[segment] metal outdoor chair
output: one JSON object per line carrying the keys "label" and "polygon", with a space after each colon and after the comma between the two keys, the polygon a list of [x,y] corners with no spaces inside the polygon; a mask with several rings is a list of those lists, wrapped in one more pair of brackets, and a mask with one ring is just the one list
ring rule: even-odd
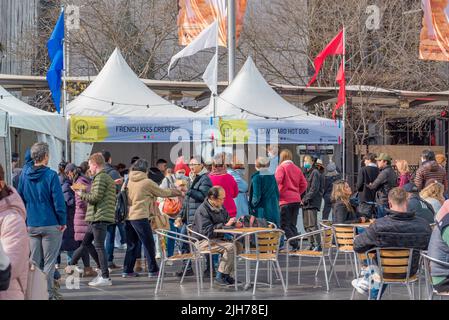
{"label": "metal outdoor chair", "polygon": [[160,236],[160,243],[164,242],[164,240],[169,239],[181,242],[190,246],[190,253],[184,254],[179,254],[168,257],[165,250],[161,250],[161,266],[155,290],[155,294],[162,290],[165,273],[165,266],[168,261],[182,261],[186,259],[192,262],[195,268],[195,273],[197,282],[198,292],[199,295],[202,287],[202,275],[200,266],[201,254],[197,248],[197,244],[199,240],[193,237],[183,234],[168,230],[162,229],[158,229],[154,231]]}
{"label": "metal outdoor chair", "polygon": [[[253,290],[253,296],[255,294],[257,283],[259,267],[260,262],[267,262],[267,267],[269,271],[269,280],[270,288],[272,285],[272,276],[271,267],[273,263],[278,272],[284,292],[286,292],[286,288],[278,258],[281,238],[284,234],[284,231],[279,229],[274,229],[266,232],[265,230],[249,232],[236,237],[233,242],[234,246],[234,259],[235,281],[235,289],[238,290],[238,283],[237,278],[238,273],[237,266],[238,268],[237,260],[238,258],[250,261],[256,261],[256,266]],[[255,239],[255,252],[238,254],[238,242],[246,237],[252,237],[253,235]]]}
{"label": "metal outdoor chair", "polygon": [[383,285],[406,285],[410,299],[414,300],[414,284],[419,279],[417,274],[412,275],[411,272],[414,249],[404,248],[374,248],[367,251],[366,255],[370,265],[375,265],[378,267],[380,279],[379,291],[377,297],[377,301],[381,297]]}
{"label": "metal outdoor chair", "polygon": [[[206,256],[208,256],[210,269],[210,283],[211,289],[213,286],[213,280],[214,282],[213,273],[213,261],[212,256],[215,254],[219,254],[219,252],[218,248],[220,247],[218,244],[214,243],[214,241],[203,235],[199,233],[192,230],[191,228],[191,224],[187,226],[187,231],[189,236],[202,239],[202,240],[207,241],[208,245],[206,249],[202,249],[199,251],[201,255],[202,258],[207,259]],[[184,277],[186,269],[187,271],[188,262],[184,271],[183,278],[182,276],[181,282],[182,284]],[[201,268],[201,273],[203,269]]]}
{"label": "metal outdoor chair", "polygon": [[[288,239],[287,244],[286,261],[287,259],[286,276],[286,286],[288,290],[289,264],[289,257],[299,257],[298,274],[298,285],[300,284],[301,266],[302,258],[320,258],[319,263],[315,274],[315,278],[317,277],[319,269],[322,263],[323,263],[325,279],[326,283],[326,290],[329,291],[329,284],[328,273],[326,263],[326,257],[329,261],[330,267],[330,272],[335,273],[335,268],[333,268],[333,264],[331,259],[331,255],[333,236],[332,228],[328,226],[321,224],[320,223],[321,229],[316,231],[311,232]],[[321,245],[322,249],[321,251],[305,250],[303,248],[303,240],[319,234],[321,238]],[[289,246],[290,241],[296,241],[300,240],[299,250],[290,251]],[[336,280],[339,286],[338,278],[336,274],[335,274]]]}
{"label": "metal outdoor chair", "polygon": [[421,252],[421,256],[424,267],[428,300],[433,300],[434,295],[435,296],[439,296],[441,300],[444,297],[449,297],[449,292],[440,292],[436,291],[432,283],[431,268],[430,262],[437,264],[441,266],[449,269],[449,263],[444,262],[431,257],[426,254],[422,253]]}
{"label": "metal outdoor chair", "polygon": [[[334,259],[333,266],[335,266],[339,254],[343,253],[345,256],[345,267],[346,265],[346,259],[348,255],[350,259],[351,268],[355,277],[357,277],[359,273],[359,266],[357,253],[355,252],[353,247],[354,243],[354,239],[356,235],[356,229],[353,225],[339,224],[333,224],[332,228],[334,235],[336,246],[336,254]],[[347,267],[346,269],[347,273],[348,271]],[[330,277],[332,279],[332,273]]]}

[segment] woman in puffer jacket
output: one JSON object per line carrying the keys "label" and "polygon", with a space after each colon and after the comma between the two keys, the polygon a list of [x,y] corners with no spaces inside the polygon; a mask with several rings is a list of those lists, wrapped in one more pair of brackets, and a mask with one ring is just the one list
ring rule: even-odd
{"label": "woman in puffer jacket", "polygon": [[[77,242],[79,247],[88,229],[88,225],[85,219],[87,208],[87,202],[81,200],[78,194],[75,193],[75,204],[74,227],[74,238]],[[74,184],[81,184],[87,187],[86,193],[90,191],[91,184],[91,180],[87,175],[89,167],[88,162],[83,162],[74,171],[72,170],[67,173],[70,179],[76,183]],[[90,261],[89,254],[87,253],[82,257],[84,268],[83,272],[85,277],[91,277],[96,275],[95,271],[90,267]],[[99,263],[96,265],[99,266]]]}
{"label": "woman in puffer jacket", "polygon": [[0,300],[24,300],[27,286],[27,281],[29,266],[29,257],[30,253],[28,233],[25,222],[26,218],[26,210],[21,198],[15,189],[6,185],[5,180],[5,174],[2,166],[0,164],[0,241],[4,251],[11,263],[11,274],[9,288],[5,291],[0,291]]}

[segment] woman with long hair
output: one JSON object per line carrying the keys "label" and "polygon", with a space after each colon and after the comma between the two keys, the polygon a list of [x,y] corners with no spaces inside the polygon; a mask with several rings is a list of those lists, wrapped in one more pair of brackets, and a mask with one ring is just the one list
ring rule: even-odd
{"label": "woman with long hair", "polygon": [[399,187],[402,188],[408,183],[412,180],[412,178],[409,167],[408,162],[405,160],[399,160],[397,161],[396,162],[396,166],[399,173],[398,184]]}
{"label": "woman with long hair", "polygon": [[439,211],[445,200],[444,195],[444,185],[436,181],[434,181],[431,183],[420,192],[420,196],[423,200],[428,202],[433,207],[435,214]]}
{"label": "woman with long hair", "polygon": [[352,190],[347,182],[343,180],[341,180],[334,183],[332,192],[331,199],[333,203],[332,215],[333,219],[333,224],[341,224],[362,223],[366,222],[367,218],[363,216],[362,217],[358,217],[355,206],[351,203],[350,198],[352,194]]}

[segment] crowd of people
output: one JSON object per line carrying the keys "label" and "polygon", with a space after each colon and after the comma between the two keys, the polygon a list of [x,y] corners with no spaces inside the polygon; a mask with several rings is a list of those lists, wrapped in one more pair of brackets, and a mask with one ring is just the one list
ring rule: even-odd
{"label": "crowd of people", "polygon": [[[67,254],[67,264],[64,270],[67,274],[77,273],[92,278],[88,286],[112,286],[110,271],[121,268],[123,277],[139,277],[144,270],[150,279],[159,275],[158,259],[163,255],[169,257],[177,253],[189,253],[189,247],[172,240],[162,243],[154,233],[154,218],[166,214],[170,230],[187,235],[189,225],[193,231],[213,240],[221,259],[213,255],[212,264],[208,263],[204,276],[209,276],[211,268],[218,284],[229,285],[234,283],[233,272],[234,248],[225,235],[215,233],[214,229],[238,225],[243,218],[249,215],[272,224],[284,231],[287,239],[298,236],[298,216],[302,210],[303,230],[311,232],[319,229],[319,211],[323,220],[331,219],[334,224],[366,222],[374,222],[367,230],[356,237],[354,249],[359,253],[375,247],[397,246],[425,249],[433,256],[449,263],[449,211],[447,174],[445,170],[445,157],[426,149],[422,154],[420,168],[413,174],[405,160],[394,161],[387,153],[364,155],[354,190],[341,176],[335,163],[331,162],[325,167],[320,159],[312,155],[304,156],[302,169],[294,163],[292,151],[285,149],[278,152],[277,145],[267,148],[267,155],[258,157],[255,163],[256,173],[246,179],[244,161],[226,153],[217,153],[208,165],[197,155],[187,161],[181,156],[172,170],[166,160],[160,159],[152,168],[147,160],[133,157],[129,167],[122,164],[113,167],[111,153],[107,151],[92,154],[89,159],[78,166],[71,163],[60,163],[59,174],[48,167],[49,149],[47,143],[35,143],[27,153],[23,167],[17,168],[18,155],[13,156],[14,167],[13,186],[6,185],[4,169],[0,166],[0,299],[24,299],[29,259],[48,275],[48,293],[50,299],[60,299],[57,283],[62,252]],[[436,285],[443,290],[449,290],[449,270],[440,267],[432,270]],[[128,213],[125,221],[118,221],[115,215],[118,196],[125,189],[127,197]],[[114,260],[115,234],[120,236],[120,249],[126,250],[123,266],[117,266]],[[314,236],[309,239],[308,250],[321,251],[320,236]],[[186,260],[178,275],[193,276],[194,272]],[[1,290],[1,282],[7,273],[10,280],[9,289]],[[299,250],[299,243],[291,242],[292,250]],[[363,282],[357,280],[355,287],[363,289]],[[200,236],[199,247],[208,245]],[[431,238],[431,223],[437,223]],[[91,266],[91,257],[97,268]],[[410,241],[410,233],[416,241]],[[83,267],[78,266],[81,259]]]}

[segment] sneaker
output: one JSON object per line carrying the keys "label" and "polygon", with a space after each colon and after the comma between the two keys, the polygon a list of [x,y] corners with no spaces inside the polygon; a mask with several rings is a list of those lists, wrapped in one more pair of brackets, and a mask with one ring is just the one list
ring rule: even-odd
{"label": "sneaker", "polygon": [[95,279],[95,280],[88,283],[89,286],[98,287],[107,286],[111,286],[112,284],[112,280],[110,278],[106,279],[102,277],[99,277]]}
{"label": "sneaker", "polygon": [[363,278],[354,279],[351,283],[358,293],[363,294],[368,294],[369,288],[369,284],[367,280],[363,277]]}
{"label": "sneaker", "polygon": [[126,242],[125,244],[121,244],[118,248],[120,250],[126,250],[127,248]]}
{"label": "sneaker", "polygon": [[157,253],[155,257],[157,259],[161,259],[161,254],[159,253]]}
{"label": "sneaker", "polygon": [[157,272],[149,272],[148,277],[149,278],[158,278],[159,276],[159,271]]}
{"label": "sneaker", "polygon": [[133,273],[122,273],[122,278],[130,278],[139,277],[139,274],[135,272],[131,272]]}
{"label": "sneaker", "polygon": [[230,276],[231,275],[225,275],[224,278],[225,282],[229,285],[234,285],[235,283],[235,279]]}
{"label": "sneaker", "polygon": [[167,260],[166,263],[167,266],[173,266],[174,265],[174,261],[172,260]]}
{"label": "sneaker", "polygon": [[226,278],[220,277],[215,277],[215,282],[220,285],[225,286],[229,285],[228,284],[226,280],[224,279]]}

